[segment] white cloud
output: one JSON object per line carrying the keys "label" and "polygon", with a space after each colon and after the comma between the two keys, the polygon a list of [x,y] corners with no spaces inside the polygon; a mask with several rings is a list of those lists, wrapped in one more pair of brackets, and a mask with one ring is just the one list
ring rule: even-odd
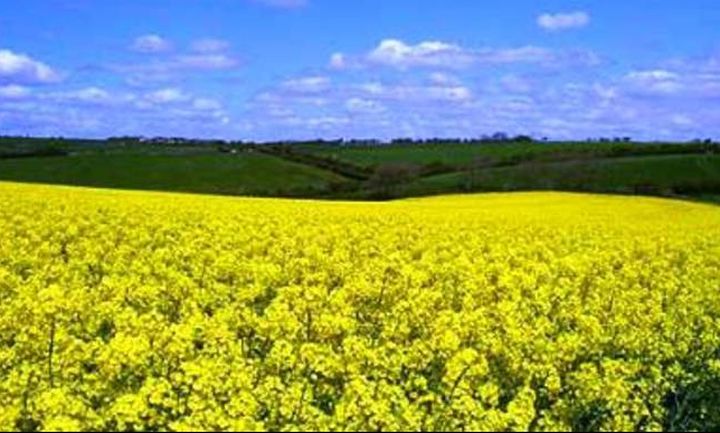
{"label": "white cloud", "polygon": [[508,74],[501,77],[500,82],[503,88],[511,92],[520,93],[526,93],[530,92],[533,88],[531,81],[523,77],[513,74]]}
{"label": "white cloud", "polygon": [[201,39],[194,41],[191,45],[191,50],[198,53],[209,54],[217,53],[227,51],[230,47],[230,43],[227,41],[219,39],[205,38],[207,39]]}
{"label": "white cloud", "polygon": [[[225,131],[231,120],[219,101],[192,95],[179,88],[168,88],[142,94],[115,91],[96,87],[88,87],[75,90],[55,91],[42,91],[35,88],[20,104],[0,97],[0,118],[6,131],[13,134],[50,135],[64,135],[81,133],[90,137],[102,137],[112,135],[166,135],[196,137],[218,137]],[[0,92],[16,95],[24,93],[19,86],[0,86]]]}
{"label": "white cloud", "polygon": [[473,59],[470,53],[457,45],[436,41],[427,41],[414,45],[410,45],[400,40],[392,39],[387,39],[380,42],[378,46],[367,55],[367,60],[371,63],[404,68],[418,66],[426,66],[457,67],[472,63]]}
{"label": "white cloud", "polygon": [[[496,131],[505,131],[511,134],[525,133],[540,137],[583,139],[587,137],[610,136],[632,136],[638,138],[656,138],[657,119],[663,119],[669,130],[683,137],[703,128],[712,130],[712,115],[693,116],[690,120],[672,116],[679,113],[694,113],[701,87],[691,89],[689,75],[665,67],[627,74],[631,79],[660,80],[678,79],[684,87],[681,96],[667,104],[666,99],[639,98],[639,92],[630,92],[629,78],[622,75],[606,80],[592,78],[588,80],[574,74],[535,74],[526,68],[504,68],[499,76],[482,77],[473,72],[438,68],[411,74],[383,73],[368,68],[369,62],[362,67],[340,78],[308,76],[282,82],[256,98],[244,117],[253,125],[253,133],[267,138],[346,137],[372,136],[382,138],[410,135],[421,137],[478,136]],[[542,64],[574,55],[545,49],[525,49],[521,47],[502,50],[466,50],[475,56],[474,62],[513,62],[523,59]],[[705,71],[702,83],[708,82],[717,75]],[[323,105],[311,105],[312,98],[323,98]],[[313,90],[320,93],[300,93],[298,89]],[[362,57],[350,57],[350,61],[359,63]],[[714,117],[720,119],[720,109]]]}
{"label": "white cloud", "polygon": [[111,102],[112,100],[110,93],[103,89],[96,87],[88,87],[80,90],[58,93],[51,95],[58,99],[63,100],[67,100],[94,104]]}
{"label": "white cloud", "polygon": [[325,91],[329,89],[331,81],[328,77],[320,76],[313,76],[311,77],[305,77],[287,80],[281,84],[281,87],[286,90],[299,93],[317,93]]}
{"label": "white cloud", "polygon": [[149,93],[145,95],[145,99],[150,102],[156,104],[169,104],[188,101],[191,97],[181,90],[176,88],[166,88]]}
{"label": "white cloud", "polygon": [[347,65],[346,59],[344,54],[340,53],[334,53],[331,57],[329,64],[331,68],[336,69],[344,69]]}
{"label": "white cloud", "polygon": [[84,88],[43,93],[36,93],[37,100],[44,101],[41,103],[58,103],[63,107],[67,107],[108,106],[119,107],[134,101],[138,98],[135,94],[127,92],[112,91],[94,86],[90,86]]}
{"label": "white cloud", "polygon": [[308,126],[316,128],[331,128],[337,126],[347,125],[351,120],[345,117],[335,116],[322,116],[302,120]]}
{"label": "white cloud", "polygon": [[21,83],[29,84],[46,83],[50,83],[60,81],[60,75],[47,65],[31,58],[24,54],[18,54],[8,50],[0,50],[0,83],[5,82],[16,84]]}
{"label": "white cloud", "polygon": [[386,107],[378,102],[372,100],[354,97],[347,100],[345,104],[345,108],[350,112],[355,113],[370,114],[381,113],[386,111]]}
{"label": "white cloud", "polygon": [[320,107],[328,105],[330,101],[324,93],[319,95],[314,93],[290,92],[281,85],[277,89],[263,92],[257,95],[249,102],[248,106],[253,107],[260,107],[265,110],[285,107],[290,103],[299,105]]}
{"label": "white cloud", "polygon": [[461,80],[457,76],[450,74],[442,72],[434,72],[429,75],[429,80],[432,84],[439,85],[457,85],[461,84]]}
{"label": "white cloud", "polygon": [[695,125],[695,123],[691,117],[681,114],[676,114],[671,116],[670,121],[675,125],[683,127],[687,127]]}
{"label": "white cloud", "polygon": [[131,46],[132,50],[142,53],[146,53],[150,54],[167,52],[172,50],[172,43],[158,35],[154,34],[148,34],[136,38]]}
{"label": "white cloud", "polygon": [[698,91],[702,94],[700,95],[711,98],[720,98],[720,73],[714,73],[712,74],[698,74],[692,78],[692,85],[697,86]]}
{"label": "white cloud", "polygon": [[23,99],[29,96],[31,93],[30,89],[26,87],[17,85],[8,85],[6,86],[0,86],[0,99],[10,99],[12,100]]}
{"label": "white cloud", "polygon": [[269,116],[281,118],[295,117],[295,111],[291,109],[286,107],[276,106],[270,106],[266,112]]}
{"label": "white cloud", "polygon": [[670,74],[674,74],[673,77],[655,75],[655,79],[672,80],[681,84],[682,88],[680,93],[693,95],[699,98],[706,99],[716,99],[720,98],[720,55],[716,55],[705,58],[677,58],[662,63],[656,71],[663,71]]}
{"label": "white cloud", "polygon": [[178,78],[182,74],[186,74],[195,71],[216,71],[233,69],[239,66],[240,62],[232,56],[222,53],[208,53],[206,54],[192,54],[175,56],[169,59],[157,60],[139,64],[129,64],[110,65],[109,69],[124,76],[126,83],[138,87],[142,87],[163,82],[171,81]]}
{"label": "white cloud", "polygon": [[212,70],[230,69],[238,65],[237,59],[221,53],[216,54],[209,54],[187,55],[180,56],[173,62],[166,65],[170,68],[178,68]]}
{"label": "white cloud", "polygon": [[615,87],[607,86],[600,84],[596,83],[593,85],[593,89],[596,95],[603,101],[609,101],[618,98],[618,91]]}
{"label": "white cloud", "polygon": [[687,99],[689,98],[708,101],[720,98],[720,71],[715,72],[706,68],[706,63],[702,62],[693,67],[689,65],[681,69],[664,68],[668,65],[655,69],[633,71],[625,75],[620,81],[626,93],[643,95],[648,96],[669,97]]}
{"label": "white cloud", "polygon": [[555,50],[533,46],[527,46],[512,48],[494,48],[486,47],[477,49],[467,48],[454,44],[438,41],[427,41],[412,45],[396,39],[387,39],[380,42],[378,46],[363,56],[352,58],[340,53],[334,54],[330,61],[331,68],[340,69],[365,66],[387,66],[403,70],[418,67],[429,67],[449,69],[460,69],[476,65],[490,65],[524,63],[537,64],[548,67],[564,67],[578,65],[592,66],[598,64],[600,60],[593,52],[582,50]]}
{"label": "white cloud", "polygon": [[680,92],[683,88],[680,77],[677,73],[665,70],[659,69],[658,70],[636,71],[630,72],[624,77],[624,81],[631,87],[631,90],[638,91],[645,93],[660,94],[668,95]]}
{"label": "white cloud", "polygon": [[385,88],[381,83],[377,82],[371,82],[360,85],[360,89],[372,95],[379,95],[383,93]]}
{"label": "white cloud", "polygon": [[551,60],[554,54],[551,50],[534,46],[524,46],[524,47],[501,49],[484,49],[477,52],[478,60],[483,63],[503,64],[520,63],[538,63],[547,62]]}
{"label": "white cloud", "polygon": [[213,99],[207,98],[196,98],[193,102],[193,108],[203,111],[214,111],[222,109],[222,104],[218,101]]}
{"label": "white cloud", "polygon": [[650,70],[646,71],[633,71],[626,76],[630,79],[649,81],[666,81],[670,80],[674,81],[678,79],[679,77],[677,73],[665,70]]}
{"label": "white cloud", "polygon": [[439,99],[448,101],[459,102],[469,101],[472,97],[472,92],[469,88],[462,86],[452,86],[450,87],[432,87],[428,88],[429,94],[433,99]]}
{"label": "white cloud", "polygon": [[590,16],[587,12],[579,11],[577,12],[550,14],[543,14],[538,17],[537,24],[542,28],[546,30],[553,31],[582,28],[586,26],[590,23]]}
{"label": "white cloud", "polygon": [[473,95],[471,90],[465,86],[457,85],[417,85],[407,84],[391,85],[387,86],[376,82],[361,84],[358,88],[363,91],[368,95],[381,99],[412,102],[413,101],[439,101],[460,103],[470,101]]}
{"label": "white cloud", "polygon": [[554,50],[530,45],[516,48],[494,49],[483,49],[475,51],[476,61],[481,64],[516,64],[520,63],[537,64],[546,67],[553,68],[575,66],[595,66],[600,63],[600,59],[594,52],[585,50]]}

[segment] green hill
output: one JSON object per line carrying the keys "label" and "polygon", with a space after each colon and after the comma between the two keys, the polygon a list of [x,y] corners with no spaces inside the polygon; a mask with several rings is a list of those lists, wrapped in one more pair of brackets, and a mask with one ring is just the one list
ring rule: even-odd
{"label": "green hill", "polygon": [[385,199],[464,192],[554,190],[600,192],[698,198],[720,202],[720,146],[700,143],[676,144],[606,142],[598,143],[479,143],[441,142],[366,146],[330,145],[326,143],[224,144],[196,143],[162,144],[59,140],[27,139],[21,142],[0,142],[0,180],[112,188],[203,193],[210,194],[338,199]]}
{"label": "green hill", "polygon": [[720,155],[670,155],[666,156],[652,156],[542,163],[535,162],[506,167],[488,168],[420,178],[406,186],[403,195],[432,195],[452,190],[483,191],[556,190],[625,193],[632,194],[710,196],[720,194]]}
{"label": "green hill", "polygon": [[332,184],[343,182],[343,178],[330,172],[266,155],[245,153],[235,154],[167,155],[135,154],[105,154],[87,153],[74,156],[0,159],[0,180],[40,183],[130,189],[176,191],[215,194],[269,196],[299,196],[314,195],[327,190]]}

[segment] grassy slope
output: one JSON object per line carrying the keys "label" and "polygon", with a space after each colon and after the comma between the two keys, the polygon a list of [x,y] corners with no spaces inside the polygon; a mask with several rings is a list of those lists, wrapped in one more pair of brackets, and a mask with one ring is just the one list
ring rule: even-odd
{"label": "grassy slope", "polygon": [[[533,161],[505,167],[478,169],[472,188],[465,171],[421,178],[396,192],[398,197],[453,193],[469,191],[544,190],[551,189],[581,191],[690,195],[709,201],[720,201],[720,156],[692,155],[650,156],[593,159],[614,144],[604,143],[473,144],[451,144],[375,147],[352,147],[342,148],[305,144],[302,149],[323,155],[334,154],[340,159],[370,165],[380,162],[399,161],[426,164],[437,161],[461,167],[477,156],[484,155],[500,160],[533,154]],[[71,149],[75,156],[46,158],[0,159],[0,180],[129,189],[178,191],[214,194],[362,199],[373,198],[376,194],[367,187],[354,190],[346,178],[318,168],[259,153],[220,154],[214,147],[202,146],[172,147],[79,147]],[[563,159],[577,157],[575,161],[549,162],[560,155]],[[636,190],[639,185],[649,186],[650,190]],[[351,188],[336,189],[342,182]]]}
{"label": "grassy slope", "polygon": [[[654,192],[663,193],[671,190],[682,193],[690,187],[720,188],[720,156],[686,155],[639,157],[551,163],[531,163],[508,167],[485,169],[476,174],[474,186],[470,189],[482,191],[531,190],[547,189],[596,191],[601,192],[633,192],[636,186],[648,186],[654,188]],[[464,188],[468,185],[469,177],[467,173],[461,172],[419,179],[407,187],[406,192],[411,195],[426,195]]]}
{"label": "grassy slope", "polygon": [[332,173],[265,155],[255,154],[221,155],[187,155],[183,156],[118,154],[114,155],[82,154],[68,157],[0,160],[0,180],[114,188],[195,192],[199,193],[245,195],[276,195],[297,194],[325,188],[329,183],[344,180]]}
{"label": "grassy slope", "polygon": [[[564,159],[590,157],[604,154],[614,147],[628,145],[620,143],[579,143],[530,143],[526,144],[508,143],[466,144],[450,143],[410,145],[357,146],[339,147],[335,146],[307,145],[301,147],[306,151],[325,156],[331,156],[339,160],[350,162],[362,166],[372,166],[384,163],[399,162],[412,163],[420,165],[435,163],[454,165],[462,165],[470,163],[476,158],[481,157],[490,158],[498,162],[520,157],[526,159],[543,159],[543,156],[551,157],[561,153],[564,154]],[[640,148],[647,145],[637,143],[630,145]]]}

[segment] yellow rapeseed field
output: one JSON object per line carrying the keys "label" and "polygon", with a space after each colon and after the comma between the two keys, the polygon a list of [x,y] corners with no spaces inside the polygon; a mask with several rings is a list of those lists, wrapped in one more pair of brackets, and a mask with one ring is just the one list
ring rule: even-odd
{"label": "yellow rapeseed field", "polygon": [[720,418],[720,207],[667,200],[551,193],[459,196],[380,203],[342,203],[228,198],[99,190],[0,183],[0,430],[556,430],[605,430],[718,429]]}

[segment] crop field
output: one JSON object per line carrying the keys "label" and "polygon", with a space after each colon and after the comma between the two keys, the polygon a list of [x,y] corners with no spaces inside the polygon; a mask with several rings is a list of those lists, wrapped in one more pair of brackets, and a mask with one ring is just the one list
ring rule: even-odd
{"label": "crop field", "polygon": [[713,430],[720,427],[720,209],[715,206],[659,199],[553,193],[530,193],[453,196],[378,203],[358,203],[232,198],[0,183],[0,429],[5,430],[505,430]]}

